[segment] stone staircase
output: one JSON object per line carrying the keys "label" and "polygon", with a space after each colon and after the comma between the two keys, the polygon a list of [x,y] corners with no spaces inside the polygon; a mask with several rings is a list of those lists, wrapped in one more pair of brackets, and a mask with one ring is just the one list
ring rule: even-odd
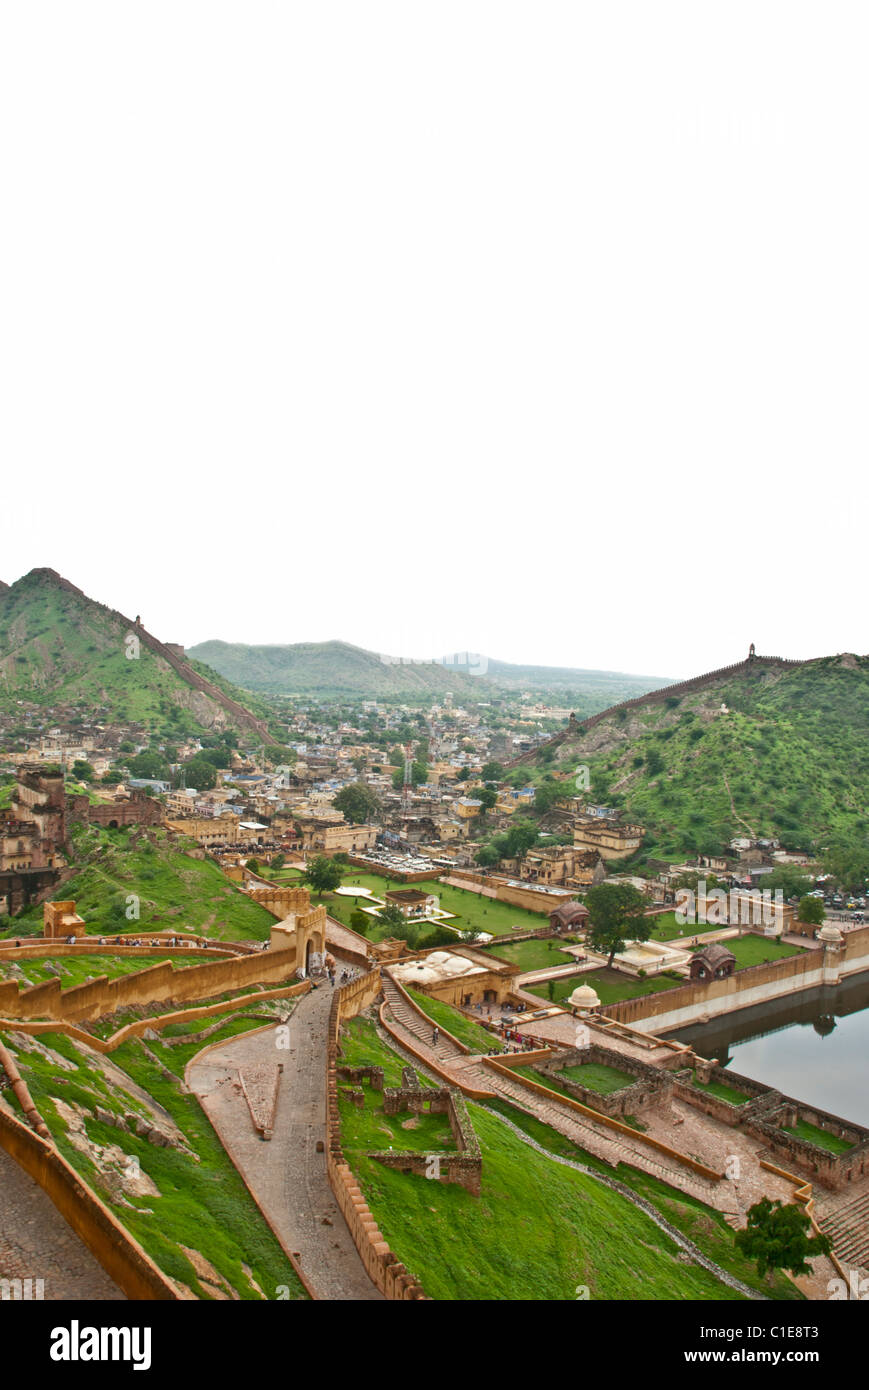
{"label": "stone staircase", "polygon": [[433,1023],[419,1015],[408,1003],[388,973],[384,971],[382,975],[383,992],[392,1021],[400,1026],[411,1038],[424,1047],[426,1054],[434,1059],[448,1070],[451,1063],[465,1060],[466,1054],[461,1051],[450,1038],[441,1033],[436,1045],[432,1043]]}
{"label": "stone staircase", "polygon": [[869,1189],[859,1194],[849,1202],[827,1212],[817,1214],[817,1221],[821,1229],[832,1241],[835,1255],[844,1264],[869,1270]]}

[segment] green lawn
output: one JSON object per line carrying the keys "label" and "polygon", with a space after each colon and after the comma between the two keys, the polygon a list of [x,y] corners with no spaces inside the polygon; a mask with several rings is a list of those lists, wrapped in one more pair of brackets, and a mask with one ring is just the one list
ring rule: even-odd
{"label": "green lawn", "polygon": [[695,1088],[735,1105],[744,1104],[752,1098],[749,1094],[741,1092],[722,1083],[718,1082],[703,1083],[698,1080],[695,1073],[692,1083]]}
{"label": "green lawn", "polygon": [[636,1078],[630,1074],[607,1064],[590,1062],[580,1065],[570,1066],[560,1069],[559,1075],[603,1094],[610,1094],[633,1084]]}
{"label": "green lawn", "polygon": [[755,935],[750,934],[737,938],[730,938],[721,943],[736,956],[736,966],[737,970],[803,953],[803,948]]}
{"label": "green lawn", "polygon": [[[728,1300],[741,1298],[700,1267],[680,1260],[674,1243],[642,1211],[592,1178],[561,1166],[528,1147],[490,1112],[472,1103],[468,1108],[482,1150],[482,1193],[476,1198],[457,1185],[437,1182],[384,1167],[366,1157],[365,1142],[356,1149],[352,1127],[344,1130],[344,1151],[380,1228],[393,1251],[421,1281],[427,1294],[435,1300],[496,1301],[575,1301],[580,1287],[586,1285],[593,1300]],[[377,1037],[369,1040],[369,1049],[388,1059],[389,1051]],[[349,1126],[358,1121],[352,1107],[347,1106]]]}
{"label": "green lawn", "polygon": [[580,983],[591,985],[596,991],[603,1005],[609,1004],[676,987],[684,981],[671,980],[660,976],[639,980],[604,967],[596,972],[561,978],[550,982],[529,986],[529,992],[549,1001],[549,985],[554,985],[552,1003],[562,1003]]}
{"label": "green lawn", "polygon": [[[212,859],[195,859],[185,852],[185,845],[164,831],[155,831],[156,846],[140,840],[131,844],[129,832],[87,828],[77,831],[72,842],[77,873],[54,894],[55,899],[73,899],[91,934],[133,934],[147,936],[148,932],[175,928],[179,931],[207,933],[209,937],[228,940],[267,940],[275,919],[231,882]],[[10,926],[1,936],[21,936],[42,934],[42,906],[33,906],[13,918]],[[139,897],[139,919],[128,920],[126,914],[128,895]]]}
{"label": "green lawn", "polygon": [[519,966],[524,972],[571,964],[575,958],[561,949],[558,942],[553,938],[548,938],[498,944],[484,948],[490,953]]}
{"label": "green lawn", "polygon": [[839,1154],[847,1152],[854,1147],[852,1143],[832,1134],[805,1120],[801,1120],[794,1126],[786,1127],[785,1132],[805,1141],[810,1142],[825,1150],[834,1154]]}
{"label": "green lawn", "polygon": [[[547,921],[542,914],[536,914],[495,901],[477,893],[444,885],[436,880],[432,880],[405,885],[376,874],[363,873],[350,866],[345,873],[342,881],[342,885],[367,887],[379,898],[383,899],[387,891],[405,886],[438,895],[442,910],[455,914],[449,925],[460,930],[475,928],[495,936],[508,933],[515,924],[524,930],[539,929]],[[350,916],[357,906],[354,900],[329,893],[313,900],[326,903],[328,914],[350,927]],[[367,934],[370,940],[378,940],[389,933],[376,922]],[[425,935],[436,924],[421,922],[421,934]]]}
{"label": "green lawn", "polygon": [[[62,1034],[43,1033],[39,1043],[75,1064],[76,1071],[62,1070],[57,1059],[19,1050],[18,1065],[61,1153],[89,1183],[166,1274],[187,1284],[199,1297],[206,1298],[189,1259],[179,1247],[183,1245],[202,1254],[242,1299],[274,1298],[280,1285],[288,1288],[291,1299],[307,1298],[298,1277],[193,1096],[182,1092],[180,1081],[186,1061],[203,1047],[198,1043],[175,1047],[131,1041],[115,1051],[110,1059],[170,1114],[195,1157],[175,1147],[157,1147],[138,1136],[90,1118],[85,1120],[88,1138],[100,1146],[119,1146],[127,1162],[138,1159],[142,1172],[156,1184],[160,1195],[136,1195],[107,1179],[90,1158],[72,1145],[53,1098],[93,1110],[96,1105],[120,1115],[127,1111],[147,1114],[145,1103],[104,1076],[95,1060],[86,1056]],[[208,1040],[217,1041],[262,1025],[262,1018],[235,1016]]]}
{"label": "green lawn", "polygon": [[667,942],[675,939],[678,943],[681,937],[696,935],[697,928],[689,926],[681,926],[676,920],[675,910],[664,913],[658,914],[648,920],[654,924],[649,939],[660,942]]}
{"label": "green lawn", "polygon": [[491,1032],[467,1017],[459,1010],[453,1006],[428,996],[418,990],[408,989],[408,994],[429,1018],[442,1029],[447,1031],[470,1048],[472,1052],[489,1053],[500,1049],[501,1045],[497,1034]]}

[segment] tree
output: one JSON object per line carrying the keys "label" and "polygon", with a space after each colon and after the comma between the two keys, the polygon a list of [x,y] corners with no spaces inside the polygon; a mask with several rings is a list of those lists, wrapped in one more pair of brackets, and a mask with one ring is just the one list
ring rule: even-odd
{"label": "tree", "polygon": [[495,806],[497,799],[497,793],[486,788],[475,789],[473,794],[474,798],[480,800],[484,812],[490,810]]}
{"label": "tree", "polygon": [[[428,781],[428,766],[415,760],[412,764],[412,784],[415,787]],[[393,773],[392,783],[394,790],[401,790],[404,780],[404,759],[402,755],[400,764]]]}
{"label": "tree", "polygon": [[824,871],[832,875],[837,882],[845,891],[862,894],[869,879],[869,849],[863,846],[854,844],[840,844],[829,848],[823,860]]}
{"label": "tree", "polygon": [[334,891],[340,884],[342,879],[342,867],[326,855],[318,855],[309,861],[303,875],[304,879],[317,894]]}
{"label": "tree", "polygon": [[87,761],[77,759],[73,762],[72,771],[73,777],[80,782],[89,782],[94,780],[96,775],[94,767]]}
{"label": "tree", "polygon": [[490,761],[483,765],[481,773],[482,780],[485,782],[490,781],[499,782],[503,778],[504,770],[501,764],[495,761]]}
{"label": "tree", "polygon": [[456,780],[459,782],[463,782],[468,780],[471,774],[470,768],[464,767],[458,771]]}
{"label": "tree", "polygon": [[554,781],[547,781],[537,787],[535,793],[534,810],[542,814],[548,812],[559,798],[565,795],[564,789]]}
{"label": "tree", "polygon": [[646,899],[632,884],[601,884],[589,890],[586,896],[586,903],[589,913],[589,944],[596,950],[608,953],[608,966],[611,966],[615,954],[624,949],[628,940],[646,941],[650,937],[653,921],[645,916]]}
{"label": "tree", "polygon": [[825,907],[822,899],[806,895],[800,901],[798,912],[798,921],[812,925],[822,925],[825,919]]}
{"label": "tree", "polygon": [[476,852],[474,857],[477,864],[482,867],[492,867],[499,862],[501,857],[493,840],[482,845]]}
{"label": "tree", "polygon": [[171,774],[169,764],[159,752],[149,750],[129,759],[127,765],[130,775],[135,778],[162,780],[168,781]]}
{"label": "tree", "polygon": [[394,904],[388,904],[379,912],[379,918],[381,922],[389,927],[391,931],[403,926],[407,920],[399,907]]}
{"label": "tree", "polygon": [[352,929],[360,935],[366,936],[372,924],[370,916],[359,909],[355,909],[351,912],[350,921],[350,925]]}
{"label": "tree", "polygon": [[775,866],[769,874],[763,876],[761,887],[772,891],[781,890],[786,898],[797,897],[804,897],[812,886],[812,879],[796,866],[783,864]]}
{"label": "tree", "polygon": [[420,949],[429,949],[449,944],[455,944],[455,933],[448,928],[439,924],[432,928],[418,943]]}
{"label": "tree", "polygon": [[198,754],[184,766],[185,778],[188,785],[200,791],[213,789],[217,783],[217,770],[212,762],[208,761],[203,755]]}
{"label": "tree", "polygon": [[379,798],[368,786],[360,782],[354,782],[339,790],[332,803],[336,809],[342,811],[347,821],[352,824],[362,824],[374,818],[382,809]]}
{"label": "tree", "polygon": [[738,1249],[749,1258],[755,1260],[758,1272],[761,1276],[772,1275],[779,1269],[795,1275],[808,1274],[812,1272],[808,1257],[830,1253],[832,1247],[829,1237],[822,1235],[809,1237],[810,1219],[803,1208],[793,1203],[785,1205],[779,1200],[772,1201],[765,1197],[749,1209],[746,1227],[736,1232],[735,1241]]}
{"label": "tree", "polygon": [[204,749],[201,753],[196,755],[197,759],[202,759],[212,764],[213,767],[221,769],[228,769],[231,765],[231,759],[228,751],[224,747]]}

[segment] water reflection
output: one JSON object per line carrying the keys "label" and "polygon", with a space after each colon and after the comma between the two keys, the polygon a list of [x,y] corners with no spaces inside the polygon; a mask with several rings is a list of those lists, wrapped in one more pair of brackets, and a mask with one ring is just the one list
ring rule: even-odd
{"label": "water reflection", "polygon": [[718,1058],[720,1064],[847,1119],[869,1126],[869,974],[863,974],[834,987],[819,987],[790,997],[755,1006],[704,1025],[695,1024],[669,1035],[677,1040],[690,1043],[701,1056]]}

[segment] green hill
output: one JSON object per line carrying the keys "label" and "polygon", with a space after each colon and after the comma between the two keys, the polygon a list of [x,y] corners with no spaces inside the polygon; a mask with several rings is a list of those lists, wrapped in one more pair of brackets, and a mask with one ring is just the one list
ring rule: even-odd
{"label": "green hill", "polygon": [[[274,918],[229,880],[210,858],[195,858],[186,851],[197,847],[163,829],[140,832],[75,826],[72,833],[73,874],[53,891],[54,900],[74,900],[92,935],[143,934],[168,930],[203,933],[220,940],[267,940]],[[22,910],[0,936],[27,936],[41,933],[43,914],[41,903]],[[128,920],[126,913],[129,894],[137,896],[139,916]]]}
{"label": "green hill", "polygon": [[570,773],[583,764],[590,768],[592,799],[621,808],[625,818],[642,822],[649,833],[642,852],[663,857],[723,851],[735,835],[777,838],[788,848],[865,844],[869,801],[869,658],[844,655],[801,663],[758,658],[725,671],[646,696],[638,703],[605,712],[535,755],[539,766]]}
{"label": "green hill", "polygon": [[379,655],[341,641],[255,646],[209,641],[191,648],[190,655],[206,664],[234,683],[254,691],[282,695],[311,695],[367,698],[438,697],[449,691],[468,699],[485,699],[484,681],[452,665],[444,665],[433,661],[419,664],[394,662]]}
{"label": "green hill", "polygon": [[0,713],[20,713],[21,707],[54,711],[58,718],[80,716],[116,723],[141,723],[151,729],[178,734],[231,726],[266,736],[265,709],[250,710],[250,701],[222,678],[187,660],[179,649],[169,648],[127,617],[95,601],[50,569],[35,569],[0,593]]}
{"label": "green hill", "polygon": [[489,700],[497,690],[542,694],[569,705],[583,715],[601,710],[615,701],[634,697],[665,684],[664,679],[582,669],[516,665],[456,652],[454,662],[400,663],[342,641],[256,646],[209,641],[192,648],[190,654],[238,685],[260,693],[379,698],[438,697],[448,690],[466,700]]}

